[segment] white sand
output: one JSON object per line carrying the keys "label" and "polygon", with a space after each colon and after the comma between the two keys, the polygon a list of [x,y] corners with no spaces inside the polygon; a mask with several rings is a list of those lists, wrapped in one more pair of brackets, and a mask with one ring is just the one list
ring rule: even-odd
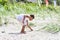
{"label": "white sand", "polygon": [[[7,29],[6,27],[5,33],[0,33],[0,40],[60,40],[60,33],[54,34],[49,33],[44,31],[33,31],[31,32],[27,31],[26,34],[19,34],[19,32],[17,32],[18,30],[14,28],[15,29]],[[0,32],[1,32],[1,31],[0,30]]]}
{"label": "white sand", "polygon": [[[21,34],[19,33],[21,28],[15,27],[10,25],[10,27],[0,27],[0,40],[60,40],[60,32],[56,34],[52,34],[45,31],[43,31],[44,30],[36,31],[37,29],[33,27],[34,31],[30,31],[30,30],[26,29],[26,34]],[[3,31],[4,33],[2,33]],[[36,30],[35,30],[36,29]],[[5,32],[4,31],[5,31]],[[30,31],[30,32],[29,31]]]}
{"label": "white sand", "polygon": [[[49,21],[38,21],[40,20],[36,21],[35,19],[36,24],[37,22],[36,27],[32,27],[34,31],[30,31],[27,27],[26,32],[26,34],[20,34],[21,26],[20,25],[16,23],[14,24],[15,23],[10,23],[6,26],[7,25],[3,25],[1,28],[0,26],[0,40],[60,40],[60,32],[59,32],[55,34],[50,33],[43,30],[37,31],[35,30],[42,28],[43,27],[42,24],[49,23],[51,22]],[[11,21],[11,20],[10,19],[10,21]],[[16,21],[15,20],[15,22],[16,22]],[[39,24],[39,22],[40,22],[40,23]],[[45,25],[44,24],[44,26],[45,26]]]}

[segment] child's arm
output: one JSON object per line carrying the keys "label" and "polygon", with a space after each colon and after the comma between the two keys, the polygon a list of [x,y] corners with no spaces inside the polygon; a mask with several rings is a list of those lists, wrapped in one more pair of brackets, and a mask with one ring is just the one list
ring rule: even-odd
{"label": "child's arm", "polygon": [[22,21],[22,23],[24,23],[25,17],[25,15]]}
{"label": "child's arm", "polygon": [[33,30],[29,25],[28,27],[32,32]]}
{"label": "child's arm", "polygon": [[28,20],[25,22],[27,22],[27,26],[32,32],[33,30],[28,24]]}
{"label": "child's arm", "polygon": [[24,23],[25,17],[29,17],[26,15],[24,15],[24,17],[22,21],[23,25]]}

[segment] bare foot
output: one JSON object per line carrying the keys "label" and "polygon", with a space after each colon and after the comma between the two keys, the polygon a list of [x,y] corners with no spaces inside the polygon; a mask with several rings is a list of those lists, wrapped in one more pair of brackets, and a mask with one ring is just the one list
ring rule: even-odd
{"label": "bare foot", "polygon": [[24,32],[19,32],[22,34],[26,34],[25,30]]}

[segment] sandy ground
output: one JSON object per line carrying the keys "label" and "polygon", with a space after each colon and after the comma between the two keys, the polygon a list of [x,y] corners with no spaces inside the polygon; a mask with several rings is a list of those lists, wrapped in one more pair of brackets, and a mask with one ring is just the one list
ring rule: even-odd
{"label": "sandy ground", "polygon": [[[20,30],[16,29],[16,26],[15,28],[11,27],[7,28],[4,28],[5,30],[0,30],[0,40],[60,40],[60,32],[56,34],[52,34],[42,30],[40,31],[35,31],[37,30],[32,31],[28,30],[28,32],[26,29],[26,34],[20,34]],[[2,29],[3,29],[3,28],[2,28]]]}
{"label": "sandy ground", "polygon": [[[9,24],[0,26],[0,40],[60,40],[60,32],[54,34],[47,32],[43,30],[37,31],[39,29],[45,26],[46,25],[42,26],[42,24],[44,24],[52,22],[50,19],[49,21],[47,20],[44,21],[40,20],[36,21],[35,19],[36,24],[37,22],[36,27],[32,27],[34,31],[30,31],[27,27],[26,30],[26,34],[20,34],[21,27],[19,23],[18,22],[16,23],[12,23],[14,22],[10,20],[11,24],[10,22]],[[15,20],[15,22],[16,22],[16,21]]]}

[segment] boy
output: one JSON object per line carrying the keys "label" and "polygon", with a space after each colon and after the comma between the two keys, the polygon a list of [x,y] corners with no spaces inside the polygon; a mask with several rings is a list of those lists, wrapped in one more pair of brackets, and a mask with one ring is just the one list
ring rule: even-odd
{"label": "boy", "polygon": [[15,18],[24,25],[22,25],[21,33],[25,33],[24,29],[25,31],[25,26],[27,26],[32,32],[33,30],[28,24],[28,20],[32,21],[34,19],[34,15],[29,15],[31,16],[25,15],[21,15],[23,14],[19,15]]}

